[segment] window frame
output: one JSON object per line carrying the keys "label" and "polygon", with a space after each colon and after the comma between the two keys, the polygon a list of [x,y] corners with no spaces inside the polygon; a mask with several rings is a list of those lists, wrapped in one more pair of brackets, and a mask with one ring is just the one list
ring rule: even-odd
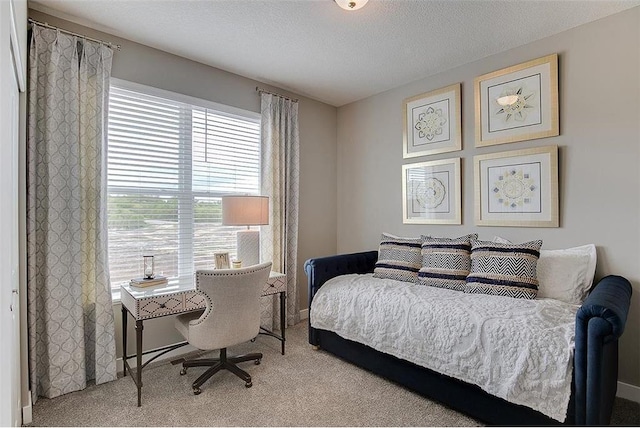
{"label": "window frame", "polygon": [[[253,121],[260,127],[261,117],[260,113],[231,106],[171,91],[112,77],[110,81],[109,92],[114,87],[176,102],[186,104],[192,107],[211,110],[234,119]],[[166,190],[131,188],[124,188],[116,186],[112,187],[105,183],[106,187],[105,200],[112,192],[133,194],[137,193],[144,194],[175,194],[179,204],[183,204],[186,200],[189,193],[191,203],[186,207],[190,214],[191,221],[194,222],[194,201],[199,198],[218,198],[230,194],[226,192],[219,192],[211,193],[194,190],[191,182],[193,173],[193,145],[190,146],[189,157],[191,161],[183,172],[189,178],[180,181],[180,187],[176,190]],[[120,287],[114,287],[109,280],[113,304],[121,304]],[[195,262],[192,241],[191,243],[191,253],[185,253],[185,246],[181,243],[178,248],[178,255],[179,259],[190,256],[192,262]],[[108,176],[109,167],[108,162],[109,152],[108,135],[105,144],[105,157],[107,161],[105,165],[105,175]],[[261,183],[260,184],[261,172],[259,170],[257,195],[260,193]],[[109,113],[107,111],[107,122],[105,126],[108,131]],[[178,222],[178,228],[186,227],[182,222]],[[191,187],[189,191],[185,186],[187,181]],[[179,236],[185,236],[189,235],[180,233]],[[258,166],[261,167],[261,159]],[[193,144],[193,135],[191,131],[192,139]],[[180,266],[180,260],[177,265]]]}

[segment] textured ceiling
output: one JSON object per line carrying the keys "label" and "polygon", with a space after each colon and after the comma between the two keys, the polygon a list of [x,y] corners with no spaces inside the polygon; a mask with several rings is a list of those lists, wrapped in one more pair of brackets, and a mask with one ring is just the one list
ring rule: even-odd
{"label": "textured ceiling", "polygon": [[343,11],[331,0],[211,0],[207,1],[163,0],[42,0],[29,2],[30,7],[140,43],[307,96],[335,106],[340,106],[433,74],[530,42],[638,5],[640,0],[610,1],[448,0],[372,0],[362,9],[352,12]]}

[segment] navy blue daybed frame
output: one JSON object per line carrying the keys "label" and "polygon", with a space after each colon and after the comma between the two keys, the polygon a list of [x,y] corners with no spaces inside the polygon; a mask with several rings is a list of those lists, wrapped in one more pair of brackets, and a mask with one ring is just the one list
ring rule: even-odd
{"label": "navy blue daybed frame", "polygon": [[[572,394],[565,423],[579,425],[605,425],[609,423],[617,386],[618,354],[618,339],[624,330],[631,298],[631,284],[620,276],[606,276],[594,288],[576,314],[575,350]],[[309,323],[309,343],[359,366],[400,384],[422,395],[433,399],[486,423],[500,425],[550,425],[558,422],[528,407],[513,404],[485,392],[475,385],[469,384],[375,350],[365,345],[345,339],[334,333],[324,330],[312,328]],[[305,271],[308,278],[309,308],[316,292],[328,280],[336,276],[353,273],[373,273],[378,251],[366,252],[311,259],[305,263]]]}

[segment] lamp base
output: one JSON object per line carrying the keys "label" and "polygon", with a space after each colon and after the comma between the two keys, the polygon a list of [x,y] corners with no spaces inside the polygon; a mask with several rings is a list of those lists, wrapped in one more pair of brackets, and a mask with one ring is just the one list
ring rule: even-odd
{"label": "lamp base", "polygon": [[242,230],[237,232],[237,258],[242,262],[242,266],[245,267],[259,264],[260,248],[260,234],[258,230],[246,229],[248,230]]}

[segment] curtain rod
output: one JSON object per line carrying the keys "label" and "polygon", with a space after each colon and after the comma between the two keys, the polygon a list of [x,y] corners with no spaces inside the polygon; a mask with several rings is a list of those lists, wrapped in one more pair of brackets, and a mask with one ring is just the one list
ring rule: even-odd
{"label": "curtain rod", "polygon": [[44,22],[37,21],[31,18],[28,18],[28,22],[32,24],[38,25],[43,27],[56,30],[64,33],[82,38],[88,40],[100,43],[108,46],[109,47],[119,51],[121,50],[121,45],[106,41],[89,37],[84,35],[67,30],[49,24]]}
{"label": "curtain rod", "polygon": [[273,95],[289,100],[293,102],[298,102],[298,99],[291,98],[283,95],[281,94],[266,90],[257,86],[256,87],[256,91],[258,91],[260,93],[265,93]]}

